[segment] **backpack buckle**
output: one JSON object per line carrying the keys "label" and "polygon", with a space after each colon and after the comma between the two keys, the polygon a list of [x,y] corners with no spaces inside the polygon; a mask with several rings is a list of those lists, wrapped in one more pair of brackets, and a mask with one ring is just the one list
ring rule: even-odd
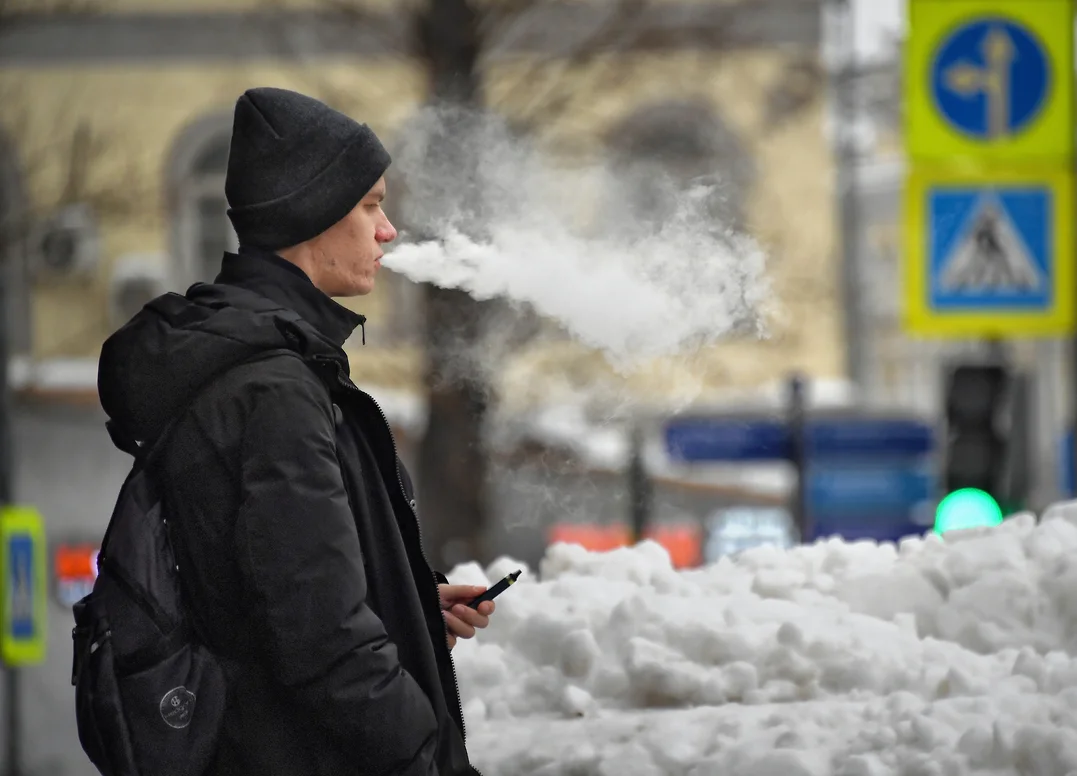
{"label": "backpack buckle", "polygon": [[85,647],[82,641],[90,630],[87,626],[77,626],[72,629],[73,655],[71,677],[71,686],[77,686],[83,662]]}

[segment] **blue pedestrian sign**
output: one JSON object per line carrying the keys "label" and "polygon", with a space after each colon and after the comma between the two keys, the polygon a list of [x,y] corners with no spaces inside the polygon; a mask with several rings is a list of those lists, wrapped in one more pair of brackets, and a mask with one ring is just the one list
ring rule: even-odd
{"label": "blue pedestrian sign", "polygon": [[8,538],[8,568],[10,572],[10,598],[12,602],[9,625],[10,633],[13,639],[23,641],[33,638],[37,626],[34,615],[33,575],[35,570],[33,538],[27,534],[20,534]]}
{"label": "blue pedestrian sign", "polygon": [[904,276],[906,329],[914,335],[957,338],[1066,336],[1073,332],[1075,293],[1073,198],[1074,175],[1066,169],[970,169],[962,168],[912,171],[906,178]]}
{"label": "blue pedestrian sign", "polygon": [[939,187],[929,194],[931,304],[936,310],[1001,308],[1047,311],[1052,304],[1053,280],[1053,227],[1056,211],[1050,187],[990,188],[980,186],[964,188]]}
{"label": "blue pedestrian sign", "polygon": [[1036,119],[1046,105],[1050,86],[1049,54],[1033,32],[1020,24],[1002,17],[988,18],[981,17],[956,29],[939,49],[933,64],[932,75],[933,96],[939,110],[955,130],[978,139],[998,138],[1019,133]]}
{"label": "blue pedestrian sign", "polygon": [[40,663],[46,658],[47,582],[45,537],[43,520],[37,511],[28,507],[7,507],[0,509],[0,623],[0,658],[6,666],[15,667]]}

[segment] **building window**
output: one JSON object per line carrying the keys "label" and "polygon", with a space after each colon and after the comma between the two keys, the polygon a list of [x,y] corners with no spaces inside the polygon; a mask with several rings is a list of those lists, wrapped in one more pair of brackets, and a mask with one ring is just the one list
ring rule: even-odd
{"label": "building window", "polygon": [[187,266],[192,273],[191,282],[212,281],[219,271],[223,253],[238,250],[238,240],[227,214],[228,205],[224,193],[230,138],[226,133],[213,138],[196,158],[184,188],[190,230]]}
{"label": "building window", "polygon": [[196,200],[198,241],[197,248],[198,274],[207,281],[216,275],[220,265],[222,255],[227,251],[235,251],[238,247],[238,241],[227,213],[227,203],[224,196],[211,191],[200,193]]}
{"label": "building window", "polygon": [[172,243],[172,285],[179,291],[196,282],[211,282],[219,272],[223,253],[238,250],[238,240],[227,214],[228,206],[224,191],[230,142],[230,122],[225,115],[208,117],[189,128],[176,143],[170,171],[170,197],[173,204]]}
{"label": "building window", "polygon": [[746,195],[755,175],[749,152],[741,141],[709,105],[694,100],[671,100],[641,107],[614,127],[607,137],[615,180],[607,200],[608,214],[617,224],[626,221],[646,230],[668,218],[681,190],[692,181],[712,184],[712,196],[707,208],[715,221],[736,228],[743,228]]}

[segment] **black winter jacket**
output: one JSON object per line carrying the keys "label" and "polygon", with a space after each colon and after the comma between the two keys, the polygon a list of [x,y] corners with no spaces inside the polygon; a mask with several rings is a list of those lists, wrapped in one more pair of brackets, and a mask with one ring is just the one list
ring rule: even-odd
{"label": "black winter jacket", "polygon": [[[225,722],[214,774],[233,776],[321,776],[352,775],[453,776],[473,773],[466,754],[460,701],[436,587],[445,577],[432,571],[423,554],[411,483],[400,461],[386,418],[372,398],[354,386],[342,345],[363,319],[319,292],[300,270],[276,256],[245,250],[227,255],[215,283],[194,285],[165,318],[145,310],[106,341],[100,358],[99,391],[103,407],[118,427],[140,440],[153,439],[173,416],[180,417],[159,461],[164,503],[172,518],[174,549],[198,631],[211,647],[233,662]],[[281,348],[294,350],[301,358],[284,353],[248,361],[254,355]]]}

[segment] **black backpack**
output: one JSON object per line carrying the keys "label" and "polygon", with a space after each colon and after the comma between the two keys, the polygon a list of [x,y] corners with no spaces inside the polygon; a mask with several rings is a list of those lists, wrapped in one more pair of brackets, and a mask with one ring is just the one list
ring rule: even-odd
{"label": "black backpack", "polygon": [[[75,688],[77,725],[81,746],[103,776],[199,776],[208,769],[215,755],[228,687],[226,660],[212,652],[198,636],[190,618],[169,536],[168,519],[150,466],[167,441],[180,412],[152,443],[137,444],[110,422],[108,428],[115,444],[135,457],[133,467],[122,486],[100,548],[97,577],[91,592],[74,606],[72,684]],[[243,363],[284,354],[299,357],[293,349],[264,351]]]}

